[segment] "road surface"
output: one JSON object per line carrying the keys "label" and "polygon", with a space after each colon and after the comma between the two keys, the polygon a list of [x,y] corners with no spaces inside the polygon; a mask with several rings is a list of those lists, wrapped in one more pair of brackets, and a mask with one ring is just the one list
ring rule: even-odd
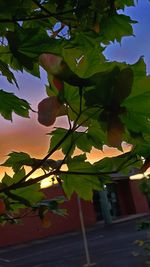
{"label": "road surface", "polygon": [[[0,248],[0,267],[77,267],[84,266],[86,263],[85,253],[83,245],[82,235],[80,231],[77,232],[55,237],[50,237],[15,246]],[[133,242],[136,240],[147,239],[147,230],[137,231],[135,220],[103,227],[100,223],[96,225],[87,229],[87,238],[88,240],[91,263],[95,263],[97,267],[142,267],[146,266],[144,257],[142,255],[142,250]]]}

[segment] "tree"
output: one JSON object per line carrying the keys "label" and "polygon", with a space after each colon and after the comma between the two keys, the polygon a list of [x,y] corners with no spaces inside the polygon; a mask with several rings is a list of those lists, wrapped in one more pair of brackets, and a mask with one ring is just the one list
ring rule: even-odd
{"label": "tree", "polygon": [[[111,182],[111,174],[119,172],[128,172],[131,167],[138,167],[140,171],[145,171],[150,165],[149,161],[150,155],[149,132],[150,134],[149,119],[150,113],[149,109],[150,83],[150,77],[146,75],[146,67],[142,57],[135,63],[131,65],[117,62],[108,62],[102,53],[110,42],[120,42],[123,37],[133,35],[132,24],[137,22],[118,11],[126,6],[134,6],[134,0],[100,0],[77,1],[73,0],[62,1],[54,0],[17,0],[12,1],[0,1],[0,68],[1,74],[7,78],[8,82],[18,86],[14,71],[25,71],[40,78],[39,68],[43,67],[47,73],[49,85],[46,87],[47,97],[38,104],[38,122],[46,126],[54,125],[56,117],[65,115],[68,122],[68,128],[54,128],[50,135],[51,140],[48,152],[43,159],[36,159],[24,152],[10,152],[8,159],[1,165],[11,167],[14,172],[13,178],[7,174],[1,179],[0,190],[0,221],[15,221],[14,216],[21,208],[28,207],[33,211],[37,211],[42,219],[48,210],[60,211],[58,205],[60,199],[46,200],[40,189],[40,182],[47,177],[55,177],[69,199],[74,191],[82,198],[86,200],[92,199],[93,190],[101,190],[105,184]],[[29,117],[29,112],[34,112],[28,102],[1,88],[0,93],[0,114],[7,120],[12,120],[12,112],[23,117]],[[106,158],[92,164],[86,160],[86,152],[90,153],[92,146],[101,150],[103,143],[122,149],[121,144],[123,140],[134,145],[131,151],[110,159]],[[56,150],[62,150],[65,158],[55,161],[52,156]],[[31,180],[31,175],[39,168],[43,170],[43,175]],[[72,155],[77,147],[84,153],[77,156]],[[30,166],[32,171],[26,172],[25,166]],[[67,167],[67,171],[62,168],[65,163]],[[146,159],[144,166],[142,157]]]}

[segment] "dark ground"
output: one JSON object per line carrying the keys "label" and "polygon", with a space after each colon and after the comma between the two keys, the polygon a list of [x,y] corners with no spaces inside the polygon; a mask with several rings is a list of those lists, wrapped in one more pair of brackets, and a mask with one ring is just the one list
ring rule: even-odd
{"label": "dark ground", "polygon": [[[50,237],[30,242],[25,244],[3,248],[0,249],[0,267],[79,267],[86,264],[85,252],[84,252],[82,236],[81,232],[72,233],[55,237]],[[91,260],[92,263],[96,263],[96,267],[142,267],[146,266],[144,257],[142,254],[142,248],[140,249],[134,242],[135,240],[146,239],[148,230],[137,231],[137,224],[136,220],[132,220],[126,222],[114,224],[110,226],[104,226],[98,223],[94,226],[87,229],[87,235]],[[141,254],[137,255],[138,251]],[[134,253],[137,256],[133,256]]]}

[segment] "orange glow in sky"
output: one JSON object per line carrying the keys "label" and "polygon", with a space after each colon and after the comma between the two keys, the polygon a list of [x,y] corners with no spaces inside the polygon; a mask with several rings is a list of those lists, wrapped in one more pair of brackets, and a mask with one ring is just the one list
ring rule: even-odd
{"label": "orange glow in sky", "polygon": [[[52,127],[45,127],[40,125],[37,121],[37,114],[32,114],[31,119],[27,119],[21,118],[14,116],[14,123],[8,122],[7,123],[4,119],[0,119],[2,120],[4,126],[1,131],[0,138],[1,149],[0,152],[0,163],[3,163],[7,159],[7,155],[12,151],[23,152],[29,153],[31,157],[40,158],[42,159],[47,153],[50,143],[50,137],[46,134],[51,132]],[[105,157],[109,157],[116,156],[123,153],[115,148],[108,147],[104,145],[103,150],[91,149],[91,153],[87,153],[87,158],[91,163],[99,160]],[[12,168],[0,167],[1,179],[4,175],[4,172],[7,172],[10,176],[13,173],[11,169]],[[57,160],[62,158],[63,154],[58,150],[52,157],[52,158]],[[59,126],[64,126],[66,123],[66,119],[62,118],[58,119],[56,125],[59,123]],[[45,187],[51,183],[51,177],[46,179],[42,183],[42,187]],[[34,178],[44,174],[42,170],[38,170],[31,176]],[[126,151],[131,149],[131,145],[123,145],[123,151],[127,152]],[[77,150],[75,154],[80,154],[83,152]],[[30,168],[26,168],[27,172],[31,169]]]}

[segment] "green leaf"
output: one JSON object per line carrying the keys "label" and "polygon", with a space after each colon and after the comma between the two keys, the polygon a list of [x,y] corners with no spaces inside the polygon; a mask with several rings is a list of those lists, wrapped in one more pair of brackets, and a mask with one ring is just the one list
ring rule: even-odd
{"label": "green leaf", "polygon": [[22,169],[18,171],[18,172],[13,175],[13,177],[9,176],[6,172],[2,180],[2,184],[6,185],[4,186],[9,186],[13,184],[18,183],[25,175],[25,170],[23,167]]}
{"label": "green leaf", "polygon": [[[103,50],[104,49],[100,47],[99,42],[99,37],[91,31],[92,32],[84,32],[78,31],[77,33],[76,31],[74,38],[73,38],[67,42],[64,42],[64,46],[62,52],[62,56],[67,63],[71,70],[75,73],[80,77],[85,78],[89,77],[94,74],[97,70],[98,66],[102,69],[104,68],[103,65],[105,62],[105,58],[103,54],[102,55]],[[92,64],[91,66],[91,62],[92,60]]]}
{"label": "green leaf", "polygon": [[24,198],[24,199],[29,201],[30,205],[34,204],[42,200],[44,196],[42,192],[40,190],[40,184],[35,184],[31,185],[26,188],[18,188],[14,190],[10,191],[16,195],[21,197]]}
{"label": "green leaf", "polygon": [[146,76],[146,65],[143,59],[143,57],[141,57],[135,64],[131,65],[131,69],[133,70],[134,76],[133,86],[132,87],[132,91],[128,98],[131,98],[142,94],[150,90],[149,88],[150,82],[150,76]]}
{"label": "green leaf", "polygon": [[150,90],[144,93],[131,98],[131,97],[128,98],[124,100],[124,103],[123,101],[122,106],[126,107],[127,109],[130,113],[135,112],[142,115],[149,117],[150,115]]}
{"label": "green leaf", "polygon": [[123,9],[123,11],[126,6],[131,7],[129,6],[134,6],[134,0],[115,0],[115,7],[118,9]]}
{"label": "green leaf", "polygon": [[[99,108],[95,107],[92,105],[89,107],[86,106],[85,103],[84,97],[82,97],[82,106],[81,108],[82,112],[80,112],[80,100],[79,89],[78,87],[72,86],[65,83],[65,85],[63,95],[64,101],[67,105],[68,109],[68,113],[69,119],[73,121],[77,119],[78,118],[77,124],[81,124],[86,127],[89,123],[91,118],[98,118],[100,112]],[[83,95],[84,93],[84,87],[83,89]],[[80,117],[79,114],[79,112],[80,113]]]}
{"label": "green leaf", "polygon": [[[150,157],[150,145],[149,144],[145,142],[144,144],[144,141],[142,147],[140,143],[135,149],[135,153],[136,153],[141,157],[145,158],[145,159]],[[144,162],[141,162],[141,166],[139,167],[142,167],[143,163]]]}
{"label": "green leaf", "polygon": [[149,108],[150,102],[149,98],[150,96],[150,76],[146,76],[146,66],[143,60],[143,58],[140,58],[136,63],[131,66],[132,69],[134,74],[134,80],[131,93],[123,102],[122,105],[126,107],[130,113],[135,113],[135,112],[141,116],[141,115],[146,116],[148,117],[150,114]]}
{"label": "green leaf", "polygon": [[[27,206],[31,206],[33,197],[30,197],[30,201],[29,199],[28,190],[26,190],[27,192],[27,196],[24,194],[22,194],[22,189],[21,188],[17,188],[14,190],[9,190],[5,192],[6,196],[13,200],[15,203],[13,204],[13,210],[16,209],[20,208],[18,207],[22,208],[22,205]],[[19,172],[14,174],[12,178],[6,174],[5,175],[2,180],[2,185],[7,188],[8,187],[12,185],[18,184],[24,177],[25,175],[25,171],[23,167]],[[16,202],[16,201],[20,203],[15,207],[14,204],[16,204]],[[20,193],[20,189],[21,190],[21,194],[17,194]],[[41,198],[41,193],[40,196]],[[23,190],[25,190],[24,188]]]}
{"label": "green leaf", "polygon": [[[73,192],[75,192],[82,198],[86,200],[92,200],[93,192],[93,190],[99,190],[103,187],[101,187],[101,182],[100,182],[98,177],[88,174],[84,175],[76,174],[77,175],[71,174],[69,174],[69,172],[66,174],[61,174],[60,177],[63,181],[63,188],[68,197],[70,198]],[[92,165],[88,162],[85,162],[86,158],[85,155],[80,155],[68,160],[67,162],[68,170],[69,171],[85,172],[89,173],[94,171],[94,169]]]}
{"label": "green leaf", "polygon": [[[44,41],[45,37],[48,45],[48,42],[49,38],[45,30],[39,28],[33,29],[24,29],[21,27],[16,26],[14,31],[7,31],[6,37],[8,41],[9,47],[9,54],[4,57],[2,55],[3,61],[5,57],[6,58],[11,67],[18,70],[18,69],[22,71],[24,67],[24,69],[33,75],[37,77],[40,77],[39,68],[39,64],[37,64],[37,62],[38,56],[43,52],[36,52],[36,49],[33,49],[33,47],[40,47],[41,40],[38,38],[43,38]],[[4,49],[2,48],[4,47],[0,48],[0,49]],[[33,43],[36,42],[37,40],[37,43]]]}
{"label": "green leaf", "polygon": [[40,218],[42,218],[45,213],[45,212],[50,211],[55,214],[62,216],[66,215],[67,213],[66,214],[66,209],[63,209],[59,207],[59,204],[65,203],[63,202],[67,200],[62,196],[60,196],[55,198],[50,199],[46,199],[45,201],[45,199],[40,202],[39,202],[32,206],[34,210],[38,209],[39,211]]}
{"label": "green leaf", "polygon": [[[85,132],[74,132],[60,145],[60,149],[61,147],[63,153],[66,154],[71,146],[72,146],[71,150],[69,154],[70,155],[72,155],[76,147],[80,149],[85,152],[90,152],[93,145],[94,146],[98,148],[101,148],[103,143],[104,143],[104,132],[102,135],[102,130],[101,130],[99,125],[95,123],[95,125],[89,129],[87,133]],[[50,147],[49,151],[54,148],[57,144],[67,132],[67,130],[62,128],[57,128],[56,130],[49,134],[53,136],[52,137],[50,143]],[[96,141],[95,139],[96,136]]]}
{"label": "green leaf", "polygon": [[94,163],[94,167],[95,167],[97,171],[102,172],[110,172],[110,176],[111,175],[111,171],[113,176],[117,175],[120,173],[127,175],[131,169],[131,168],[139,166],[139,161],[138,163],[137,158],[135,154],[131,152],[129,152],[121,155],[109,158],[108,157],[103,159],[99,161]]}
{"label": "green leaf", "polygon": [[[85,96],[86,104],[88,106],[98,105],[102,107],[103,106],[109,107],[110,106],[114,104],[114,105],[117,103],[113,103],[114,91],[116,80],[117,79],[120,72],[120,70],[118,66],[114,66],[113,70],[100,73],[96,74],[95,81],[95,86],[87,88],[86,88],[84,96]],[[108,96],[109,94],[109,98]]]}
{"label": "green leaf", "polygon": [[12,32],[13,31],[8,31],[6,37],[7,35],[7,40],[9,45],[10,53],[11,51],[12,55],[17,62],[17,64],[30,70],[34,69],[33,68],[33,60],[32,60],[27,56],[20,52],[19,49],[21,44],[20,44],[22,40],[21,41],[21,37],[24,37],[21,35],[22,29],[23,28],[18,28],[16,25],[16,31]]}
{"label": "green leaf", "polygon": [[[17,28],[15,34],[11,32],[10,36],[10,38],[8,34],[8,39],[11,50],[17,56],[16,52],[20,53],[20,60],[22,56],[22,60],[23,58],[23,54],[28,63],[29,58],[31,60],[30,61],[38,57],[40,54],[45,53],[52,53],[60,55],[61,51],[61,46],[62,42],[63,41],[52,38],[50,38],[46,32],[46,30],[39,27],[40,28],[27,28],[25,29],[21,28]],[[14,44],[16,40],[17,44]]]}
{"label": "green leaf", "polygon": [[143,78],[143,76],[146,76],[146,65],[144,61],[143,57],[140,57],[138,61],[134,64],[131,65],[131,67],[134,73],[134,79],[137,80],[141,80],[139,79]]}
{"label": "green leaf", "polygon": [[128,129],[129,130],[134,131],[132,132],[142,133],[146,133],[150,134],[150,124],[148,118],[142,114],[137,113],[133,112],[129,112],[131,111],[125,113],[121,115],[120,114],[121,119]]}
{"label": "green leaf", "polygon": [[121,157],[123,156],[119,156],[110,158],[107,157],[99,161],[94,163],[95,168],[96,166],[97,171],[106,172],[113,172],[117,170],[118,166],[120,166],[120,164],[124,161],[124,157],[126,156]]}
{"label": "green leaf", "polygon": [[135,23],[137,22],[132,20],[130,20],[132,19],[128,16],[121,14],[115,14],[111,16],[106,18],[107,19],[103,18],[101,22],[101,30],[102,42],[108,44],[110,41],[115,42],[113,41],[121,42],[121,39],[125,36],[132,36],[133,34],[132,24]]}
{"label": "green leaf", "polygon": [[[139,137],[143,136],[143,133],[149,133],[150,127],[148,119],[150,115],[149,108],[150,103],[149,99],[150,95],[150,76],[146,76],[146,66],[144,61],[142,57],[134,64],[130,66],[132,70],[134,75],[134,79],[131,93],[128,96],[122,103],[121,106],[126,108],[128,110],[120,115],[121,119],[124,123],[129,131],[131,135],[135,133],[136,134],[138,133]],[[136,142],[137,137],[135,140],[133,138],[132,142]]]}
{"label": "green leaf", "polygon": [[40,78],[40,68],[38,63],[33,63],[32,65],[32,69],[29,69],[25,67],[25,71],[38,78]]}
{"label": "green leaf", "polygon": [[92,147],[92,143],[90,141],[88,134],[83,132],[74,132],[74,136],[75,144],[77,147],[78,148],[84,152],[88,152],[90,153]]}
{"label": "green leaf", "polygon": [[22,1],[20,0],[13,0],[13,4],[11,1],[7,0],[5,1],[1,1],[0,5],[1,9],[0,19],[1,18],[10,19],[12,18],[13,20],[14,16],[18,17],[22,16],[24,17],[29,14],[29,13],[31,9],[31,0]]}
{"label": "green leaf", "polygon": [[29,117],[29,114],[30,106],[28,102],[26,100],[22,99],[19,98],[12,93],[9,93],[2,90],[0,90],[0,112],[3,117],[8,120],[12,120],[12,112],[14,112],[18,115],[24,117]]}
{"label": "green leaf", "polygon": [[12,167],[12,169],[13,169],[15,173],[19,171],[22,166],[27,164],[28,165],[27,163],[32,163],[33,161],[29,155],[27,153],[23,152],[12,152],[8,154],[9,158],[3,163],[2,162],[1,166]]}
{"label": "green leaf", "polygon": [[14,82],[18,89],[19,87],[17,81],[14,75],[10,70],[7,64],[1,60],[0,61],[0,70],[3,76],[6,76],[7,80],[11,83],[13,83]]}
{"label": "green leaf", "polygon": [[[57,129],[53,131],[48,135],[51,135],[52,136],[50,142],[50,146],[49,151],[51,151],[60,141],[66,134],[68,131],[67,129],[61,128],[57,128]],[[62,149],[62,151],[65,155],[70,149],[70,151],[69,155],[73,154],[75,148],[75,144],[73,138],[73,136],[71,135],[69,136],[68,136],[60,146],[59,149]],[[71,150],[70,148],[71,146]]]}
{"label": "green leaf", "polygon": [[66,83],[65,84],[64,91],[63,93],[64,101],[70,105],[71,109],[72,111],[73,109],[73,113],[77,114],[79,113],[80,105],[79,89],[78,87],[72,86]]}
{"label": "green leaf", "polygon": [[[29,206],[38,202],[42,200],[44,196],[42,192],[40,190],[40,185],[41,184],[37,183],[27,187],[17,188],[14,190],[8,191],[7,196],[18,202],[19,201],[20,203],[20,208],[22,208],[22,204],[26,206]],[[11,177],[6,174],[4,176],[2,180],[2,184],[5,186],[9,186],[13,184],[16,184],[23,179],[25,175],[25,171],[23,167],[21,170],[13,175],[13,177]],[[19,207],[19,206],[16,206],[17,210]]]}
{"label": "green leaf", "polygon": [[6,173],[5,172],[3,179],[2,177],[2,182],[1,180],[2,184],[3,184],[7,186],[11,186],[9,185],[13,184],[13,180],[11,176],[10,176]]}
{"label": "green leaf", "polygon": [[[23,28],[31,28],[29,29],[34,28],[38,29],[40,28],[47,29],[45,28],[50,29],[52,29],[57,21],[54,18],[50,17],[51,18],[47,18],[40,20],[41,19],[37,20],[25,21],[23,23]],[[38,16],[38,13],[35,13],[35,15],[37,14]]]}
{"label": "green leaf", "polygon": [[[99,40],[94,39],[97,44],[95,50],[94,47],[93,40],[91,35],[91,44],[87,47],[83,48],[83,51],[80,51],[77,46],[73,47],[71,45],[66,48],[65,53],[63,50],[62,55],[64,59],[67,63],[70,68],[73,72],[74,73],[80,77],[85,79],[89,78],[89,81],[93,84],[95,83],[95,79],[99,76],[97,75],[107,71],[108,72],[113,70],[117,65],[120,69],[126,67],[125,63],[114,62],[110,62],[106,61],[106,59],[102,57],[102,52],[103,52],[101,47],[99,47]],[[93,44],[93,46],[90,45]]]}
{"label": "green leaf", "polygon": [[18,71],[24,72],[23,71],[23,66],[19,62],[15,56],[14,57],[10,50],[9,46],[0,46],[1,60],[10,66],[13,70]]}
{"label": "green leaf", "polygon": [[26,176],[25,169],[23,168],[21,169],[16,173],[13,175],[13,182],[14,184],[20,182],[18,181],[22,180],[23,177],[24,179],[25,174]]}
{"label": "green leaf", "polygon": [[89,141],[92,146],[98,149],[101,149],[102,147],[106,142],[106,136],[99,123],[95,120],[91,120],[91,122],[88,128],[87,134],[88,138]]}

